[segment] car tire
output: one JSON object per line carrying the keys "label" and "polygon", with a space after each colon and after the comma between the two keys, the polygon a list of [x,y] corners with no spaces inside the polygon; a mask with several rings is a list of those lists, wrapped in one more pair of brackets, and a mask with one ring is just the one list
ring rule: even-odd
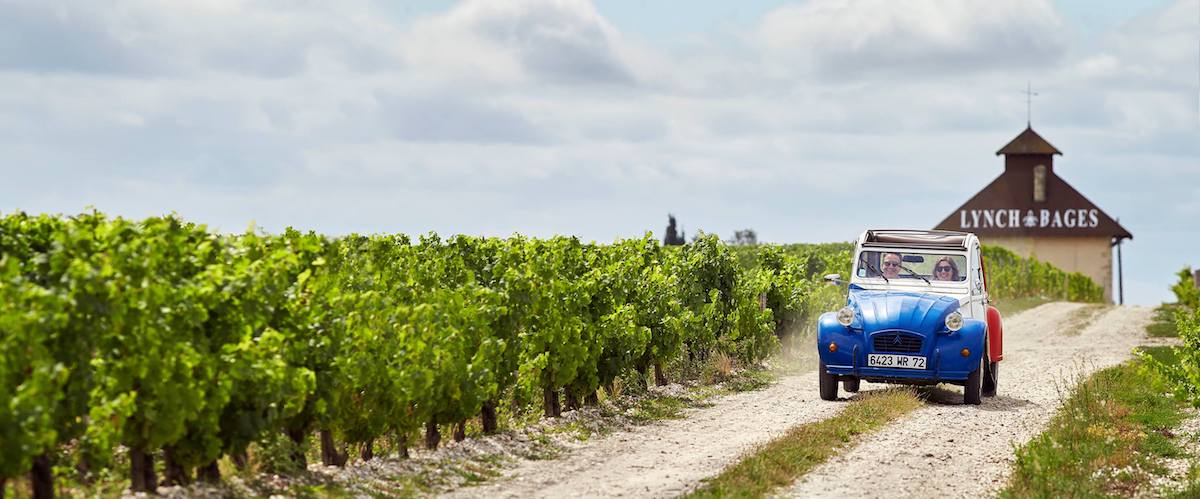
{"label": "car tire", "polygon": [[837,383],[837,377],[827,371],[826,366],[823,361],[819,363],[819,374],[820,396],[821,400],[833,401],[837,399],[837,394],[838,390]]}
{"label": "car tire", "polygon": [[981,395],[984,397],[992,397],[996,396],[998,385],[998,362],[987,362],[982,383]]}
{"label": "car tire", "polygon": [[842,385],[843,390],[849,393],[855,393],[859,392],[860,388],[860,379],[856,378],[852,378],[843,380]]}
{"label": "car tire", "polygon": [[986,363],[985,358],[981,356],[979,367],[968,375],[964,388],[964,404],[975,405],[981,404],[982,374]]}

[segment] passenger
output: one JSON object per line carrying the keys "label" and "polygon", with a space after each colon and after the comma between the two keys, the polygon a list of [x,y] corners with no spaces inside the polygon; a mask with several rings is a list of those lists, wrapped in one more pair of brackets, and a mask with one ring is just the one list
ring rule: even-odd
{"label": "passenger", "polygon": [[932,276],[934,280],[949,281],[960,281],[959,271],[956,264],[950,256],[940,258],[935,264]]}
{"label": "passenger", "polygon": [[882,275],[888,280],[899,277],[899,273],[902,265],[902,258],[900,254],[890,252],[888,253],[884,253],[882,260]]}

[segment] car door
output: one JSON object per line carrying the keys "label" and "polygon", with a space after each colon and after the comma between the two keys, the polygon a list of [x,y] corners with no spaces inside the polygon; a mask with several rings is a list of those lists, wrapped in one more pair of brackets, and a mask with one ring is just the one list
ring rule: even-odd
{"label": "car door", "polygon": [[969,270],[968,274],[970,294],[970,302],[969,311],[971,317],[982,319],[986,317],[986,295],[982,270],[982,261],[979,241],[977,240],[972,243],[969,258]]}

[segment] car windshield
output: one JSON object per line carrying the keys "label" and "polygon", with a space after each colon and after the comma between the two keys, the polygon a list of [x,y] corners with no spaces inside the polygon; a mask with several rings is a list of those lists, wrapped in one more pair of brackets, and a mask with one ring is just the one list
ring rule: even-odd
{"label": "car windshield", "polygon": [[930,282],[938,281],[961,282],[966,280],[966,256],[959,254],[928,252],[911,252],[884,250],[880,251],[862,251],[856,266],[856,276],[862,278],[884,278],[889,282],[898,279],[926,280]]}

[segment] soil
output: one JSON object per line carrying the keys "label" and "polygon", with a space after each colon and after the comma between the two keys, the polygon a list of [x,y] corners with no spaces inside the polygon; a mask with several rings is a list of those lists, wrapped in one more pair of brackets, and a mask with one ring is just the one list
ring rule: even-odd
{"label": "soil", "polygon": [[[1090,372],[1128,360],[1132,348],[1145,339],[1144,329],[1153,312],[1145,307],[1111,307],[1079,330],[1069,327],[1073,314],[1086,305],[1071,303],[1049,303],[1005,319],[1005,360],[1001,362],[999,394],[977,406],[961,406],[961,388],[945,385],[927,390],[929,399],[925,406],[863,440],[859,444],[812,471],[782,495],[808,497],[843,497],[984,496],[999,490],[1007,479],[1015,448],[1040,432],[1056,408],[1065,390]],[[686,418],[637,427],[573,445],[552,460],[520,461],[486,484],[449,491],[449,497],[518,497],[603,496],[670,497],[692,490],[747,452],[797,425],[831,417],[846,403],[819,401],[816,373],[787,376],[768,388],[718,398],[710,407],[687,410]],[[881,389],[886,385],[862,383],[862,392]]]}

